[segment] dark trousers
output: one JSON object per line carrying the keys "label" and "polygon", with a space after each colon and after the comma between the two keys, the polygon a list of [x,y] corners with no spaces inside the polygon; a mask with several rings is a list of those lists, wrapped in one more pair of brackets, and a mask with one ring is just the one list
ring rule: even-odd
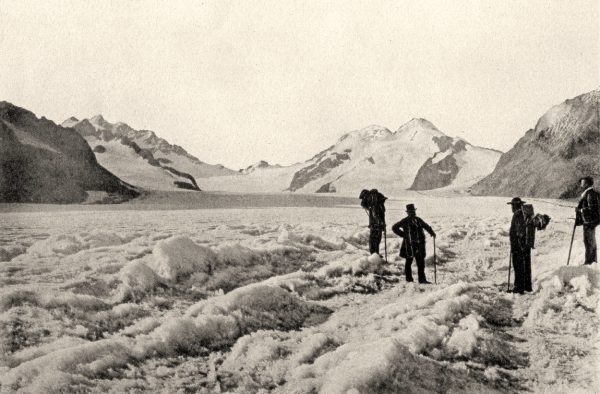
{"label": "dark trousers", "polygon": [[597,247],[595,233],[595,227],[583,226],[583,235],[585,250],[585,264],[591,264],[597,261]]}
{"label": "dark trousers", "polygon": [[512,252],[512,263],[514,270],[514,290],[517,292],[532,291],[531,270],[531,256],[530,251],[520,251],[516,252]]}
{"label": "dark trousers", "polygon": [[379,254],[379,248],[382,237],[382,230],[378,228],[371,228],[370,231],[369,245],[369,249],[371,254],[375,253]]}
{"label": "dark trousers", "polygon": [[[418,272],[418,279],[419,283],[426,282],[425,269],[425,261],[424,257],[420,256],[415,256]],[[405,264],[405,276],[407,281],[413,281],[412,270],[411,266],[413,261],[413,257],[407,257]]]}

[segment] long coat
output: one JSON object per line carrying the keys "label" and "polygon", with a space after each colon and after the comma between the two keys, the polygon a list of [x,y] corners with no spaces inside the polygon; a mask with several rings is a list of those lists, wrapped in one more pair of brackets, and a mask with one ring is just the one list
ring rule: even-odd
{"label": "long coat", "polygon": [[582,224],[588,227],[592,227],[593,228],[599,224],[600,220],[600,210],[599,206],[600,202],[600,197],[598,193],[593,188],[589,188],[583,193],[576,210],[577,214],[577,224],[580,225]]}
{"label": "long coat", "polygon": [[513,253],[528,252],[534,247],[535,235],[535,230],[531,221],[527,220],[523,211],[520,209],[513,213],[509,234],[511,250]]}
{"label": "long coat", "polygon": [[431,236],[435,236],[435,233],[429,225],[420,218],[416,216],[412,217],[407,217],[396,223],[392,226],[392,231],[403,239],[400,251],[400,256],[404,258],[419,257],[426,257],[426,244],[424,230],[426,230]]}

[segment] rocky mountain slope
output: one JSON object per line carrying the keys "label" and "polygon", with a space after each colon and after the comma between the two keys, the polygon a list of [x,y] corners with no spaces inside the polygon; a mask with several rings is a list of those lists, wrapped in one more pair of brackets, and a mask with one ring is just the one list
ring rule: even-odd
{"label": "rocky mountain slope", "polygon": [[105,120],[100,114],[89,119],[79,120],[73,117],[66,120],[61,124],[65,127],[71,127],[81,134],[94,150],[97,158],[100,163],[123,179],[131,183],[148,189],[161,190],[170,190],[180,188],[194,190],[200,190],[196,178],[234,173],[222,166],[215,166],[204,163],[188,153],[178,145],[172,145],[149,130],[136,130],[124,123],[111,123]]}
{"label": "rocky mountain slope", "polygon": [[68,127],[76,127],[82,135],[93,135],[104,141],[108,141],[125,137],[136,143],[141,148],[150,151],[156,159],[190,174],[196,178],[202,178],[214,176],[221,176],[233,174],[237,172],[227,168],[219,164],[213,165],[203,162],[194,156],[188,153],[185,149],[180,146],[172,144],[166,140],[157,136],[155,132],[150,130],[135,130],[123,122],[111,123],[105,120],[101,114],[88,119],[78,120],[77,118],[71,117],[63,122],[63,126]]}
{"label": "rocky mountain slope", "polygon": [[474,146],[463,140],[449,137],[439,130],[430,122],[424,119],[413,119],[394,132],[384,127],[374,125],[345,134],[335,144],[306,161],[289,167],[271,168],[254,168],[250,174],[233,177],[217,177],[209,179],[205,187],[215,190],[234,190],[232,184],[239,190],[260,189],[254,185],[260,184],[264,191],[285,191],[309,193],[319,192],[353,194],[365,188],[375,187],[387,193],[400,193],[406,189],[425,190],[441,188],[466,189],[492,171],[501,153],[497,151]]}
{"label": "rocky mountain slope", "polygon": [[84,139],[73,130],[59,126],[45,118],[39,119],[31,112],[4,101],[0,103],[0,202],[69,203],[77,203],[85,201],[91,192],[99,192],[106,200],[119,201],[137,196],[138,192],[131,186],[121,180],[97,163],[92,151]]}
{"label": "rocky mountain slope", "polygon": [[570,99],[553,107],[540,118],[534,128],[527,131],[511,150],[502,155],[494,171],[474,186],[472,190],[475,195],[515,195],[554,198],[567,198],[577,195],[577,181],[580,177],[588,175],[600,178],[600,123],[599,112],[600,90],[595,90]]}

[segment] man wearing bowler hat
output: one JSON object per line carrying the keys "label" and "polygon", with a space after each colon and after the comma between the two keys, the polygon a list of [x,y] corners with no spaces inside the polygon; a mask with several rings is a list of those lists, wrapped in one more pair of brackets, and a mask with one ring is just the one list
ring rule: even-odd
{"label": "man wearing bowler hat", "polygon": [[512,263],[515,275],[513,293],[523,294],[525,291],[532,292],[531,275],[531,251],[532,243],[530,240],[530,231],[528,231],[528,225],[523,208],[525,202],[518,197],[514,197],[508,204],[512,206],[513,216],[509,233]]}
{"label": "man wearing bowler hat", "polygon": [[407,217],[396,223],[392,226],[392,231],[403,239],[400,251],[400,256],[406,258],[405,267],[405,276],[407,282],[413,282],[412,271],[411,267],[413,259],[416,259],[418,271],[418,279],[419,283],[426,284],[432,283],[426,280],[425,271],[426,243],[424,231],[425,229],[431,236],[435,238],[436,234],[429,225],[416,215],[416,209],[413,203],[406,206]]}

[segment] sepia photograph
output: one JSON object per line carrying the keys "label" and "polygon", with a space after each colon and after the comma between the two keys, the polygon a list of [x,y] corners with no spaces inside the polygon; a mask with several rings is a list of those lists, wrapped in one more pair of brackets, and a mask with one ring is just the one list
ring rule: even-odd
{"label": "sepia photograph", "polygon": [[600,223],[600,8],[599,0],[47,0],[0,0],[0,393],[49,394],[91,393],[234,394],[472,394],[487,393],[600,394],[600,281],[596,228]]}

